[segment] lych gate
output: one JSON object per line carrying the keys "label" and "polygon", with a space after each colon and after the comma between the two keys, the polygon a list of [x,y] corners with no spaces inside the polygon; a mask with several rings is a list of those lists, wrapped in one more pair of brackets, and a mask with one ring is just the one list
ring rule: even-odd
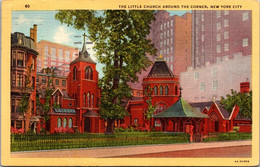
{"label": "lych gate", "polygon": [[192,133],[196,134],[201,132],[200,122],[205,118],[209,118],[208,117],[207,115],[200,112],[191,107],[188,103],[181,98],[177,101],[177,102],[165,110],[160,113],[153,116],[154,120],[158,122],[158,119],[161,124],[162,131],[173,132],[183,132],[190,133],[191,128],[192,129]]}

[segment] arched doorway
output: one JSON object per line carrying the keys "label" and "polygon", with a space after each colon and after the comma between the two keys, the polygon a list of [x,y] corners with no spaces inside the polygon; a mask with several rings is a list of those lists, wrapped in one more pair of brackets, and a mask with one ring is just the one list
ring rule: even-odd
{"label": "arched doorway", "polygon": [[84,132],[90,132],[90,118],[89,117],[85,117],[84,126]]}
{"label": "arched doorway", "polygon": [[219,130],[219,119],[217,113],[213,112],[210,114],[210,132],[218,132]]}

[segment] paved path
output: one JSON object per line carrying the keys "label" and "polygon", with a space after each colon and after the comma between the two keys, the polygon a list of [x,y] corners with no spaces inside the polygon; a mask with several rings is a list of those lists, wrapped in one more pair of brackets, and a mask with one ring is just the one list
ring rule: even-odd
{"label": "paved path", "polygon": [[165,152],[179,151],[192,150],[201,149],[216,148],[223,147],[246,146],[251,146],[251,140],[247,140],[245,141],[239,141],[219,142],[197,143],[175,144],[158,145],[136,146],[109,147],[105,148],[87,148],[81,149],[59,150],[41,151],[21,152],[17,152],[11,153],[11,157],[16,158],[35,158],[39,157],[44,158],[87,158],[110,157],[115,157],[131,155],[146,154]]}

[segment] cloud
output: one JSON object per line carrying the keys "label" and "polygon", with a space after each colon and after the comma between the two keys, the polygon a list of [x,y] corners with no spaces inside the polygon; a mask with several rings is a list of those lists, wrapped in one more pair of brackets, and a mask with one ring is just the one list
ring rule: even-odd
{"label": "cloud", "polygon": [[27,25],[34,24],[38,24],[43,22],[44,20],[44,18],[40,16],[38,16],[30,17],[32,16],[28,17],[27,15],[25,16],[22,14],[21,13],[18,17],[14,17],[14,19],[16,19],[18,25],[26,24]]}
{"label": "cloud", "polygon": [[29,24],[30,23],[29,19],[25,18],[24,15],[19,15],[17,19],[18,24]]}
{"label": "cloud", "polygon": [[54,38],[54,42],[58,43],[67,44],[72,40],[70,36],[74,34],[72,32],[68,32],[63,26],[59,26],[56,31],[53,38]]}

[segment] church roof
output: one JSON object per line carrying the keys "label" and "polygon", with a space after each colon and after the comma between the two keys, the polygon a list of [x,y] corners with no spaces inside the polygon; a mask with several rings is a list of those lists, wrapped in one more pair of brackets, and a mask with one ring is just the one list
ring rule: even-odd
{"label": "church roof", "polygon": [[75,109],[71,109],[59,108],[53,108],[53,111],[56,113],[61,113],[72,114],[76,114],[76,113]]}
{"label": "church roof", "polygon": [[98,114],[95,112],[91,110],[87,110],[83,115],[83,117],[98,117]]}
{"label": "church roof", "polygon": [[154,64],[147,77],[174,77],[173,73],[171,71],[162,57],[156,59]]}
{"label": "church roof", "polygon": [[201,118],[205,118],[209,117],[205,114],[201,113],[201,112],[196,110],[189,104],[184,100],[181,97],[177,102],[165,110],[160,113],[153,116],[155,118],[165,118],[182,117],[188,117]]}
{"label": "church roof", "polygon": [[79,52],[79,55],[75,60],[70,63],[71,65],[76,63],[79,62],[85,62],[89,63],[96,64],[91,58],[89,53],[88,53],[86,49],[85,42],[83,44],[82,51]]}

